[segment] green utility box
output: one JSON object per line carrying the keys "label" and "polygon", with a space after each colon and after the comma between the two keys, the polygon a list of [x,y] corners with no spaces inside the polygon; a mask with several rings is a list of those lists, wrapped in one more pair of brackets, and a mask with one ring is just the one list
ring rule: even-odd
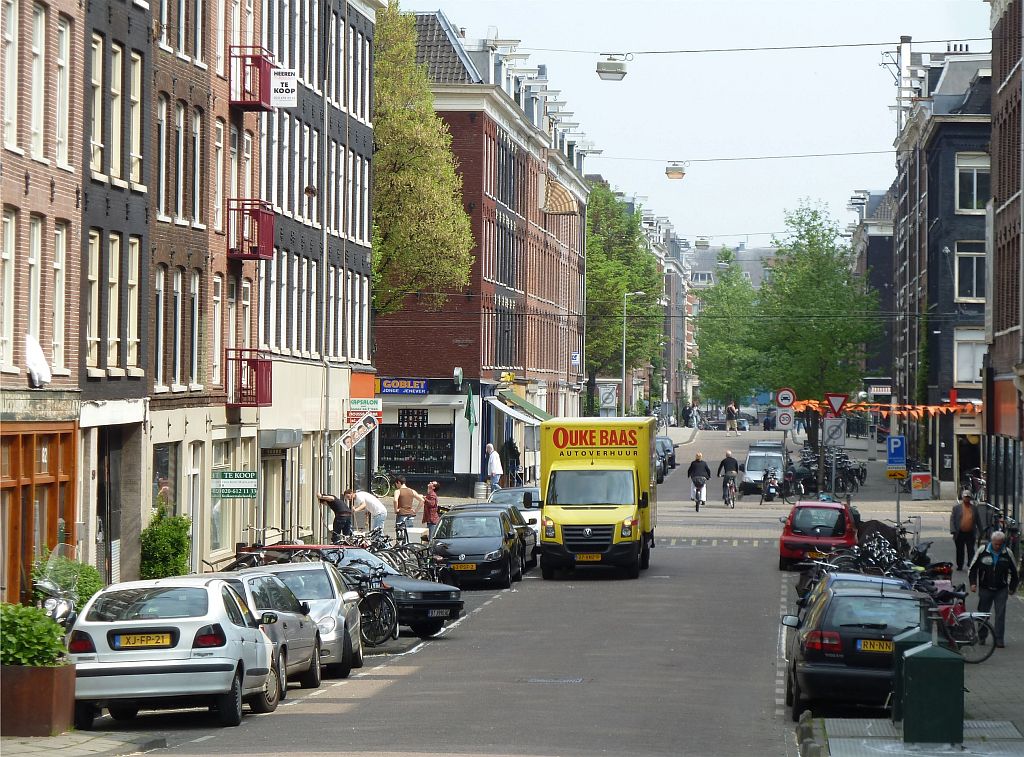
{"label": "green utility box", "polygon": [[891,718],[894,723],[903,720],[903,672],[904,654],[909,650],[931,641],[931,634],[923,631],[921,627],[913,627],[899,634],[893,638],[893,656],[894,688],[892,701]]}
{"label": "green utility box", "polygon": [[934,743],[959,744],[963,743],[964,695],[964,662],[960,655],[942,647],[929,643],[907,650],[904,654],[903,667],[903,739],[905,743]]}

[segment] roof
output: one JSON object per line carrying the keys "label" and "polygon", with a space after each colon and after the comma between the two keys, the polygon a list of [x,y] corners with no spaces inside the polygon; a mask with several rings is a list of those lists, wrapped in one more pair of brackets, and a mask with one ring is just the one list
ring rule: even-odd
{"label": "roof", "polygon": [[817,507],[827,509],[838,509],[845,510],[846,506],[845,503],[840,502],[836,502],[816,500],[801,500],[794,503],[794,508],[809,507]]}
{"label": "roof", "polygon": [[429,79],[434,83],[483,83],[483,78],[464,48],[459,34],[443,12],[439,10],[435,12],[415,14],[415,24],[417,37],[416,54],[416,63],[426,65]]}
{"label": "roof", "polygon": [[853,587],[829,588],[832,595],[838,597],[876,597],[883,596],[887,598],[900,598],[918,600],[925,596],[925,595],[917,591],[893,587],[884,584],[880,584],[870,587]]}
{"label": "roof", "polygon": [[202,574],[198,575],[167,577],[158,579],[144,579],[115,583],[105,587],[103,591],[146,587],[147,586],[195,586],[200,587],[208,585],[212,579],[223,578],[218,574]]}

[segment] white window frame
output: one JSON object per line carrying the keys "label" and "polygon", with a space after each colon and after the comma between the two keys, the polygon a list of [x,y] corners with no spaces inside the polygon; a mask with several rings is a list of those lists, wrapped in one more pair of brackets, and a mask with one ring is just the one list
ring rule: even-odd
{"label": "white window frame", "polygon": [[291,279],[290,300],[290,320],[291,324],[289,346],[293,353],[299,349],[298,329],[299,299],[299,272],[300,264],[298,255],[293,255],[291,260],[292,268],[290,275]]}
{"label": "white window frame", "polygon": [[298,326],[298,349],[304,353],[309,353],[308,334],[308,288],[309,260],[302,256],[299,267],[299,285],[298,290],[299,310],[296,322]]}
{"label": "white window frame", "polygon": [[129,178],[137,187],[142,185],[143,136],[142,129],[142,89],[143,65],[142,56],[138,53],[132,52],[130,58],[129,131],[130,130],[129,147],[130,155]]}
{"label": "white window frame", "polygon": [[172,387],[181,387],[181,373],[182,369],[181,352],[183,305],[182,301],[183,275],[183,269],[175,267],[173,275],[172,294],[172,318],[173,322],[172,337]]}
{"label": "white window frame", "polygon": [[30,94],[30,129],[31,133],[30,154],[36,160],[45,161],[46,104],[48,95],[46,69],[47,65],[46,54],[46,38],[48,14],[47,7],[39,3],[33,3],[32,32],[30,50],[31,67]]}
{"label": "white window frame", "polygon": [[301,216],[308,221],[311,217],[312,198],[308,197],[305,191],[306,187],[312,186],[310,179],[312,150],[311,145],[311,129],[309,125],[303,124],[302,129],[302,173],[301,180],[296,183],[296,200],[301,203]]}
{"label": "white window frame", "polygon": [[178,220],[184,220],[185,202],[184,172],[185,168],[185,128],[185,105],[178,101],[175,105],[175,155],[174,159],[175,183],[175,200],[174,217]]}
{"label": "white window frame", "polygon": [[232,349],[237,347],[238,315],[238,281],[236,277],[229,276],[227,282],[227,322],[226,327],[227,337],[225,342],[225,346]]}
{"label": "white window frame", "polygon": [[102,35],[93,34],[91,45],[91,63],[90,84],[91,102],[90,125],[90,169],[93,173],[102,175],[103,171],[104,150],[103,135],[103,107],[105,94],[103,88],[104,42]]}
{"label": "white window frame", "polygon": [[335,302],[336,266],[330,265],[328,271],[327,284],[328,282],[326,310],[326,322],[324,326],[326,330],[326,346],[325,350],[327,356],[337,356],[337,350],[336,345]]}
{"label": "white window frame", "polygon": [[961,172],[973,172],[973,192],[975,206],[977,202],[978,182],[979,173],[989,174],[990,188],[991,197],[991,162],[990,157],[987,153],[977,152],[957,152],[955,158],[955,214],[982,215],[986,214],[984,207],[979,208],[975,207],[965,208],[960,206]]}
{"label": "white window frame", "polygon": [[370,362],[370,279],[366,276],[362,276],[362,296],[361,300],[362,304],[362,357],[364,362]]}
{"label": "white window frame", "polygon": [[127,279],[126,346],[125,364],[130,368],[138,368],[139,364],[140,333],[139,310],[139,287],[141,271],[141,238],[137,236],[130,236],[128,242]]}
{"label": "white window frame", "polygon": [[201,285],[199,272],[194,270],[190,277],[190,350],[189,373],[189,388],[194,389],[201,389],[200,372],[200,347],[201,313],[200,289]]}
{"label": "white window frame", "polygon": [[124,113],[123,81],[124,59],[124,49],[122,45],[112,42],[111,47],[110,78],[110,117],[111,121],[110,136],[110,156],[108,172],[111,177],[122,178]]}
{"label": "white window frame", "polygon": [[3,6],[4,79],[3,112],[3,139],[5,147],[18,151],[18,96],[20,92],[19,81],[19,35],[20,7],[19,0],[5,0]]}
{"label": "white window frame", "polygon": [[66,367],[65,352],[66,310],[67,304],[67,250],[69,230],[69,223],[59,220],[54,227],[54,245],[52,265],[52,308],[51,363],[54,370],[62,370]]}
{"label": "white window frame", "polygon": [[204,37],[205,8],[202,0],[193,0],[193,32],[192,47],[193,60],[196,64],[203,65],[205,52],[204,47],[205,42]]}
{"label": "white window frame", "polygon": [[361,88],[362,90],[362,117],[365,122],[370,123],[371,103],[371,70],[370,63],[372,52],[372,46],[370,40],[364,36],[363,40],[362,73],[363,79]]}
{"label": "white window frame", "polygon": [[99,364],[99,353],[100,335],[99,322],[100,304],[99,281],[100,257],[102,244],[102,240],[99,230],[91,229],[88,236],[88,264],[87,277],[88,287],[87,318],[87,345],[86,366],[96,368]]}
{"label": "white window frame", "polygon": [[[319,161],[319,144],[320,132],[315,128],[311,130],[312,141],[311,148],[311,172],[309,176],[309,186],[316,187],[320,185]],[[311,222],[316,225],[319,225],[321,221],[321,215],[319,209],[321,198],[321,193],[316,191],[309,199],[308,205],[309,209],[308,216]]]}
{"label": "white window frame", "polygon": [[226,77],[226,64],[225,35],[224,22],[226,11],[226,7],[225,0],[216,0],[214,20],[214,69],[216,74],[222,77]]}
{"label": "white window frame", "polygon": [[178,0],[177,5],[177,37],[176,42],[178,55],[185,57],[186,52],[187,30],[188,30],[186,13],[187,9],[187,0]]}
{"label": "white window frame", "polygon": [[293,119],[293,141],[292,145],[293,157],[293,181],[292,185],[293,191],[292,207],[294,215],[298,219],[303,217],[303,202],[304,176],[301,172],[303,147],[302,139],[303,131],[303,124],[297,119]]}
{"label": "white window frame", "polygon": [[120,291],[121,261],[123,240],[121,233],[109,233],[108,240],[107,263],[107,340],[106,363],[108,368],[118,367],[120,363]]}
{"label": "white window frame", "polygon": [[281,183],[282,188],[280,206],[285,213],[289,213],[292,194],[289,190],[291,175],[290,165],[291,157],[290,143],[291,139],[291,133],[290,116],[283,112],[281,128],[281,149],[271,158],[275,163],[280,161]]}
{"label": "white window frame", "polygon": [[6,207],[3,210],[2,235],[0,253],[0,294],[2,298],[0,305],[0,368],[10,368],[14,363],[13,353],[14,317],[14,291],[16,260],[17,213],[14,210]]}
{"label": "white window frame", "polygon": [[40,340],[41,313],[41,272],[43,251],[42,247],[43,233],[43,218],[38,215],[31,215],[29,225],[29,241],[27,263],[28,269],[27,316],[26,333]]}
{"label": "white window frame", "polygon": [[278,114],[276,112],[265,115],[266,127],[265,158],[262,162],[261,167],[265,174],[267,183],[266,194],[272,206],[276,208],[280,208],[277,190],[277,172],[280,158],[277,149],[277,138],[279,121]]}
{"label": "white window frame", "polygon": [[225,203],[224,190],[224,173],[225,169],[224,138],[225,122],[219,118],[215,121],[214,140],[214,217],[213,222],[215,231],[223,231],[224,225],[224,207]]}
{"label": "white window frame", "polygon": [[252,331],[251,326],[252,300],[252,281],[244,278],[242,282],[241,296],[242,347],[247,348],[251,347],[251,335]]}
{"label": "white window frame", "polygon": [[167,267],[159,264],[156,268],[154,287],[154,308],[155,312],[154,323],[155,336],[154,341],[154,379],[156,386],[165,387],[165,361],[164,357],[166,312],[166,287]]}
{"label": "white window frame", "polygon": [[66,16],[60,15],[57,24],[55,92],[55,124],[54,128],[55,158],[57,165],[66,168],[70,168],[70,147],[69,143],[70,125],[70,78],[72,23]]}
{"label": "white window frame", "polygon": [[195,109],[192,114],[191,125],[191,145],[192,193],[192,204],[191,213],[193,225],[203,225],[203,193],[202,150],[202,124],[203,114],[200,109]]}
{"label": "white window frame", "polygon": [[159,220],[169,220],[167,202],[168,164],[168,121],[169,99],[162,93],[158,98],[157,111],[157,154],[156,158],[157,166],[157,211]]}
{"label": "white window frame", "polygon": [[253,185],[253,148],[254,138],[251,131],[246,130],[242,135],[241,156],[241,172],[242,186],[241,190],[245,198],[254,198]]}
{"label": "white window frame", "polygon": [[[985,332],[983,327],[975,327],[971,328],[955,328],[954,333],[954,386],[975,386],[982,384],[981,369],[986,349]],[[965,379],[962,375],[960,363],[962,351],[965,345],[972,345],[971,349],[976,355],[975,363],[978,369],[972,376]],[[976,353],[980,348],[980,354]]]}
{"label": "white window frame", "polygon": [[[985,241],[981,240],[962,240],[956,242],[954,266],[954,299],[958,302],[985,303],[985,297],[984,293],[980,296],[960,296],[960,263],[962,258],[973,258],[975,271],[974,284],[978,283],[977,268],[977,262],[979,258],[986,267]],[[980,249],[961,249],[961,244],[966,245],[976,246]],[[981,279],[983,287],[985,282],[984,274]]]}
{"label": "white window frame", "polygon": [[216,386],[221,385],[221,355],[223,347],[222,329],[223,325],[223,277],[219,273],[214,275],[212,285],[212,318],[213,322],[212,327],[211,383]]}
{"label": "white window frame", "polygon": [[159,11],[159,21],[160,27],[159,44],[165,48],[170,49],[168,32],[169,28],[169,8],[170,0],[160,0]]}
{"label": "white window frame", "polygon": [[[289,264],[287,251],[280,249],[278,261],[278,309],[281,315],[276,320],[277,325],[273,328],[279,329],[278,346],[283,350],[289,347],[288,337],[289,317],[290,311],[288,305],[288,270]],[[272,312],[271,317],[272,323],[275,319]]]}
{"label": "white window frame", "polygon": [[310,260],[310,267],[309,290],[309,323],[308,332],[309,351],[315,355],[319,354],[320,349],[318,325],[319,321],[317,304],[318,300],[318,264],[316,260]]}

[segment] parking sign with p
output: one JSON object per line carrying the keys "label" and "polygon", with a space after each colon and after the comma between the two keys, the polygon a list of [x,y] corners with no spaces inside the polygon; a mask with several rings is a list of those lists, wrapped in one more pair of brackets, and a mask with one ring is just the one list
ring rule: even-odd
{"label": "parking sign with p", "polygon": [[889,436],[886,441],[887,451],[887,465],[892,466],[906,466],[906,445],[905,436],[899,435],[895,436]]}

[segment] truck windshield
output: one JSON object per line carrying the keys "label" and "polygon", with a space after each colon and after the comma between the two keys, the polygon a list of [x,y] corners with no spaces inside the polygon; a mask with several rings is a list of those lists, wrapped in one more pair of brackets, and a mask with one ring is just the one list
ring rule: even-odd
{"label": "truck windshield", "polygon": [[564,506],[601,504],[624,505],[635,505],[635,494],[633,474],[632,470],[557,470],[552,472],[548,489],[547,504]]}

